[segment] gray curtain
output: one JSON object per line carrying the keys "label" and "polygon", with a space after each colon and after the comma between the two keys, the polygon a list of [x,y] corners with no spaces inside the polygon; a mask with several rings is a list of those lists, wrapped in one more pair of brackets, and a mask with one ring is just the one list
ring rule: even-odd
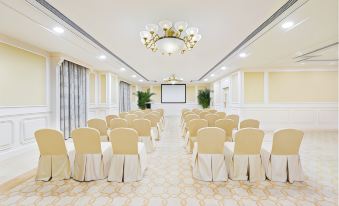
{"label": "gray curtain", "polygon": [[130,84],[126,83],[127,82],[120,81],[119,88],[119,104],[120,102],[119,111],[122,112],[126,112],[130,111],[131,107],[130,97],[131,99],[130,92]]}
{"label": "gray curtain", "polygon": [[60,68],[60,128],[64,135],[65,139],[69,138],[73,129],[80,127],[85,127],[87,118],[87,75],[88,69],[84,67],[68,61],[64,60]]}

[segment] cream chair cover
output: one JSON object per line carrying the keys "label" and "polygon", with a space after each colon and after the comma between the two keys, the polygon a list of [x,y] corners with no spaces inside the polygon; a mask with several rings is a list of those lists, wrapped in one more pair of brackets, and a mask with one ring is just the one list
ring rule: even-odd
{"label": "cream chair cover", "polygon": [[199,116],[201,119],[205,119],[205,116],[211,113],[207,112],[209,111],[204,110],[203,111],[199,113]]}
{"label": "cream chair cover", "polygon": [[183,121],[183,117],[185,113],[190,111],[191,110],[185,108],[181,110],[180,124],[182,126]]}
{"label": "cream chair cover", "polygon": [[151,136],[155,138],[155,140],[159,140],[160,138],[160,129],[158,123],[159,120],[157,116],[151,113],[150,113],[148,114],[144,117],[144,118],[150,121],[151,123]]}
{"label": "cream chair cover", "polygon": [[219,117],[215,114],[207,114],[204,119],[206,119],[208,122],[208,126],[211,127],[215,127],[215,121],[219,119]]}
{"label": "cream chair cover", "polygon": [[208,123],[207,120],[203,119],[193,119],[188,122],[188,131],[186,136],[185,137],[185,142],[186,148],[189,153],[192,153],[194,145],[194,142],[196,142],[197,132],[200,129],[206,127],[208,127]]}
{"label": "cream chair cover", "polygon": [[128,127],[127,120],[122,118],[114,118],[116,119],[112,119],[110,122],[110,128],[111,130],[117,128],[126,128]]}
{"label": "cream chair cover", "polygon": [[137,132],[139,137],[139,141],[144,143],[147,153],[150,153],[154,151],[155,149],[155,137],[152,137],[151,126],[151,121],[147,119],[137,119],[133,121],[133,130],[134,128]]}
{"label": "cream chair cover", "polygon": [[132,124],[134,120],[138,118],[139,117],[135,114],[128,114],[126,115],[125,115],[124,119],[128,120],[127,121],[127,126],[130,128],[132,128]]}
{"label": "cream chair cover", "polygon": [[72,131],[72,138],[74,143],[75,151],[69,154],[71,164],[72,172],[72,178],[79,181],[89,181],[103,179],[107,177],[110,164],[111,154],[112,156],[111,142],[106,142],[100,143],[100,135],[97,129],[89,128],[80,128]]}
{"label": "cream chair cover", "polygon": [[115,115],[108,115],[107,114],[106,119],[107,128],[110,128],[110,121],[115,118],[119,118],[119,116]]}
{"label": "cream chair cover", "polygon": [[230,179],[235,180],[240,180],[261,181],[265,180],[265,170],[262,162],[260,153],[261,149],[262,141],[264,136],[264,132],[259,129],[249,128],[245,128],[238,131],[235,135],[235,142],[225,142],[225,154],[227,165],[228,172]]}
{"label": "cream chair cover", "polygon": [[137,118],[144,118],[145,114],[143,111],[138,111],[133,114],[137,115]]}
{"label": "cream chair cover", "polygon": [[93,128],[98,130],[100,134],[100,137],[101,141],[109,141],[108,136],[108,130],[107,125],[105,120],[101,119],[93,118],[95,119],[91,119],[87,121],[87,123],[88,127]]}
{"label": "cream chair cover", "polygon": [[154,111],[149,114],[151,114],[156,116],[157,118],[157,124],[159,128],[159,132],[163,131],[164,125],[163,125],[161,113],[158,111]]}
{"label": "cream chair cover", "polygon": [[245,128],[259,128],[260,122],[258,120],[252,119],[246,119],[240,122],[240,129]]}
{"label": "cream chair cover", "polygon": [[215,113],[219,118],[220,119],[225,119],[226,117],[226,113],[224,112],[219,112]]}
{"label": "cream chair cover", "polygon": [[181,133],[182,131],[182,137],[185,137],[188,131],[188,122],[191,120],[196,119],[200,119],[199,116],[200,115],[192,114],[188,114],[190,115],[186,115],[184,118],[184,122],[183,127]]}
{"label": "cream chair cover", "polygon": [[228,115],[227,114],[226,119],[232,119],[234,121],[235,127],[234,129],[238,130],[236,129],[238,129],[239,121],[239,116],[234,114],[230,115]]}
{"label": "cream chair cover", "polygon": [[180,125],[181,129],[182,130],[184,126],[185,117],[188,115],[192,114],[196,114],[194,112],[188,111],[184,113],[182,117],[182,120]]}
{"label": "cream chair cover", "polygon": [[289,181],[291,184],[295,181],[303,181],[304,177],[303,170],[301,164],[299,153],[300,144],[301,144],[303,136],[303,132],[295,129],[282,129],[274,132],[273,139],[273,145],[264,143],[262,151],[262,157],[265,168],[267,178],[273,181],[284,182]]}
{"label": "cream chair cover", "polygon": [[133,129],[129,128],[116,128],[111,131],[110,136],[112,147],[113,155],[112,155],[110,167],[108,177],[108,181],[121,182],[125,182],[138,181],[142,179],[145,170],[147,166],[147,156],[146,150],[144,144],[138,141],[138,136],[137,132]]}
{"label": "cream chair cover", "polygon": [[165,126],[164,110],[165,109],[160,108],[158,109],[155,110],[155,111],[160,113],[161,118],[160,121],[162,127],[160,128],[163,130]]}
{"label": "cream chair cover", "polygon": [[145,114],[147,114],[153,111],[150,109],[146,109],[144,110],[143,110]]}
{"label": "cream chair cover", "polygon": [[65,143],[63,134],[59,131],[51,129],[41,129],[35,132],[35,137],[39,148],[40,154],[37,172],[36,176],[36,180],[40,180],[44,181],[55,180],[69,179],[71,175],[70,161],[69,160],[68,151],[71,152],[75,149],[71,145],[67,150]]}
{"label": "cream chair cover", "polygon": [[125,118],[126,115],[130,113],[127,112],[123,112],[119,113],[119,115],[120,118]]}
{"label": "cream chair cover", "polygon": [[218,112],[218,111],[214,109],[210,109],[208,112],[211,114],[214,114]]}
{"label": "cream chair cover", "polygon": [[216,119],[215,126],[224,130],[225,132],[225,141],[227,141],[232,142],[233,140],[233,130],[235,126],[233,125],[235,125],[233,120],[229,119],[218,119],[217,121]]}
{"label": "cream chair cover", "polygon": [[193,177],[200,180],[207,181],[227,181],[228,177],[225,159],[224,152],[224,143],[225,133],[222,129],[214,127],[203,128],[198,130],[197,141],[194,146],[192,157]]}

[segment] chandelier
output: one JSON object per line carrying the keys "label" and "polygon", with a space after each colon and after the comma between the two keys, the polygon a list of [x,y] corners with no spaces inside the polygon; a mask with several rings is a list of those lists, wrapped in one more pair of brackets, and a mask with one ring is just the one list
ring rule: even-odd
{"label": "chandelier", "polygon": [[166,79],[164,79],[164,82],[168,83],[175,84],[182,81],[182,79],[178,79],[175,75],[174,73],[173,75],[172,75]]}
{"label": "chandelier", "polygon": [[147,49],[149,49],[154,52],[160,50],[162,54],[166,54],[170,55],[174,53],[181,52],[182,55],[187,51],[191,50],[202,37],[198,32],[198,28],[193,27],[187,28],[188,24],[184,21],[176,22],[173,28],[172,21],[165,20],[158,23],[162,30],[158,32],[159,28],[157,24],[150,24],[146,25],[146,31],[141,31],[140,33],[141,41]]}

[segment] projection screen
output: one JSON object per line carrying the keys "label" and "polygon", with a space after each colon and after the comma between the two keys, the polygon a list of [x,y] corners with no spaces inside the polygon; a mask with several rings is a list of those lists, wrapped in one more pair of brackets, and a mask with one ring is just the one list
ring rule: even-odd
{"label": "projection screen", "polygon": [[186,103],[186,84],[161,84],[161,103]]}

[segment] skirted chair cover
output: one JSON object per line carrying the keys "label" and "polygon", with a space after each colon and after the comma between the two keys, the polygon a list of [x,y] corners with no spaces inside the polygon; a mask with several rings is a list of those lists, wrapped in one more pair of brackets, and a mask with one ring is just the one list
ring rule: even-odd
{"label": "skirted chair cover", "polygon": [[157,117],[154,113],[150,113],[146,115],[145,115],[144,119],[146,119],[150,121],[151,123],[151,136],[155,138],[155,140],[159,140],[160,138],[160,130],[158,122],[159,120],[158,115]]}
{"label": "skirted chair cover", "polygon": [[215,127],[215,121],[219,119],[219,117],[215,114],[207,114],[204,119],[206,119],[208,122],[208,126],[211,127]]}
{"label": "skirted chair cover", "polygon": [[116,119],[112,119],[110,122],[110,128],[111,130],[117,128],[126,128],[128,127],[127,120],[120,118],[114,118]]}
{"label": "skirted chair cover", "polygon": [[164,127],[162,120],[162,116],[160,112],[158,111],[154,111],[149,114],[153,115],[157,117],[157,123],[159,130],[160,133],[163,129]]}
{"label": "skirted chair cover", "polygon": [[123,118],[127,120],[127,126],[130,128],[132,128],[132,124],[134,120],[138,118],[139,117],[135,114],[128,114]]}
{"label": "skirted chair cover", "polygon": [[68,152],[74,151],[74,147],[72,145],[68,145],[69,147],[67,150],[66,147],[63,134],[59,131],[51,129],[41,129],[35,132],[35,137],[39,148],[40,154],[37,172],[36,176],[36,180],[40,180],[44,181],[69,179],[71,176],[71,170]]}
{"label": "skirted chair cover", "polygon": [[258,120],[252,119],[246,119],[242,121],[241,120],[239,128],[241,129],[244,128],[259,128],[260,122]]}
{"label": "skirted chair cover", "polygon": [[225,119],[226,117],[226,113],[224,112],[219,112],[215,113],[219,118],[220,119]]}
{"label": "skirted chair cover", "polygon": [[235,126],[233,125],[235,125],[233,120],[229,119],[218,119],[217,121],[216,119],[215,126],[224,130],[225,132],[225,142],[227,141],[232,142],[233,140],[233,130]]}
{"label": "skirted chair cover", "polygon": [[202,111],[202,110],[196,108],[191,110],[193,111],[191,112],[195,112],[194,113],[199,115]]}
{"label": "skirted chair cover", "polygon": [[211,114],[214,114],[218,112],[218,111],[214,109],[211,109],[207,111]]}
{"label": "skirted chair cover", "polygon": [[144,118],[145,114],[143,111],[138,111],[133,114],[137,115],[137,118]]}
{"label": "skirted chair cover", "polygon": [[188,122],[191,120],[196,119],[200,119],[199,115],[193,114],[188,114],[190,115],[186,115],[184,118],[184,122],[183,127],[181,133],[182,133],[182,137],[185,137],[188,130]]}
{"label": "skirted chair cover", "polygon": [[232,119],[234,122],[235,128],[233,128],[237,130],[238,129],[239,121],[239,116],[234,114],[230,115],[228,115],[227,114],[226,119]]}
{"label": "skirted chair cover", "polygon": [[203,111],[199,113],[199,116],[201,119],[205,119],[205,116],[211,113],[207,112],[209,111],[204,110]]}
{"label": "skirted chair cover", "polygon": [[97,129],[89,128],[80,128],[72,131],[72,138],[74,143],[75,151],[69,154],[71,164],[72,172],[72,178],[79,181],[89,181],[103,179],[107,178],[109,166],[112,153],[111,144],[110,142],[106,142],[100,143],[100,135]]}
{"label": "skirted chair cover", "polygon": [[87,121],[87,123],[88,127],[93,128],[98,130],[100,134],[100,137],[101,141],[109,141],[108,136],[108,130],[107,125],[105,120],[101,119],[93,118],[95,119],[91,119]]}
{"label": "skirted chair cover", "polygon": [[133,130],[134,128],[137,132],[139,137],[139,141],[144,143],[147,153],[150,153],[154,151],[155,149],[155,137],[152,137],[151,128],[151,121],[147,119],[137,119],[133,121]]}
{"label": "skirted chair cover", "polygon": [[235,135],[235,142],[225,142],[225,154],[227,165],[228,172],[230,179],[235,180],[265,181],[265,175],[265,171],[264,166],[262,162],[260,153],[261,151],[261,147],[264,135],[264,133],[262,130],[253,128],[245,128],[238,131]]}
{"label": "skirted chair cover", "polygon": [[106,118],[106,123],[108,128],[110,128],[110,121],[115,118],[119,118],[119,116],[115,115],[107,115]]}
{"label": "skirted chair cover", "polygon": [[194,142],[196,142],[197,132],[200,129],[206,127],[208,127],[208,123],[207,120],[203,119],[193,119],[188,122],[188,131],[185,137],[186,148],[189,153],[192,153],[194,145]]}
{"label": "skirted chair cover", "polygon": [[147,155],[146,150],[143,143],[138,142],[138,132],[131,128],[117,128],[112,130],[110,134],[110,138],[112,145],[112,155],[110,167],[108,175],[108,181],[121,182],[125,182],[138,181],[142,179],[145,170],[147,166],[146,155]]}
{"label": "skirted chair cover", "polygon": [[295,181],[304,181],[304,176],[300,160],[299,151],[300,145],[302,141],[303,136],[303,132],[295,129],[280,129],[282,130],[275,131],[273,137],[273,145],[263,143],[262,157],[265,168],[267,178],[272,181],[284,182],[289,181],[291,184]]}
{"label": "skirted chair cover", "polygon": [[119,115],[120,118],[125,118],[126,115],[130,113],[127,112],[123,112],[119,113]]}
{"label": "skirted chair cover", "polygon": [[162,127],[160,128],[163,130],[165,125],[164,110],[165,109],[160,108],[158,109],[155,110],[155,111],[160,113],[161,118],[160,121]]}
{"label": "skirted chair cover", "polygon": [[191,114],[195,114],[196,113],[189,111],[187,111],[183,113],[180,126],[181,128],[182,129],[184,125],[185,118],[186,116]]}
{"label": "skirted chair cover", "polygon": [[225,133],[222,129],[214,127],[207,127],[207,128],[198,129],[197,140],[194,145],[192,160],[193,173],[193,177],[200,180],[205,181],[227,181],[228,177],[225,158],[224,153],[224,143]]}

